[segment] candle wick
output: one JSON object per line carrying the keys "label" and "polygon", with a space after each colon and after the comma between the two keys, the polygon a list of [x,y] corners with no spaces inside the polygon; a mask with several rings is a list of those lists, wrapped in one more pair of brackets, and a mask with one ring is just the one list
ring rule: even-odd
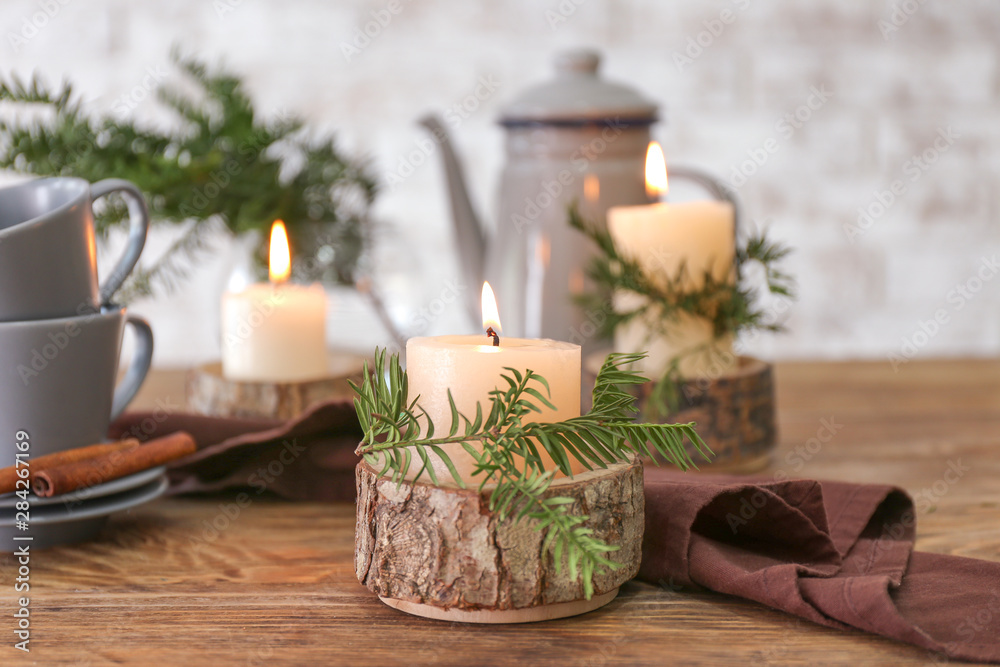
{"label": "candle wick", "polygon": [[489,327],[486,332],[487,337],[493,337],[493,346],[497,348],[500,344],[499,336],[495,330],[491,327]]}

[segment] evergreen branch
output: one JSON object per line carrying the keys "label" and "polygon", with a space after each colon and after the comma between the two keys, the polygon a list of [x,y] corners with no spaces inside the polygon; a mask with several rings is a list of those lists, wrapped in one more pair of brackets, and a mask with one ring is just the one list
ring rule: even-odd
{"label": "evergreen branch", "polygon": [[[206,233],[205,221],[216,218],[235,234],[258,230],[265,243],[269,227],[275,218],[285,220],[300,268],[308,263],[308,247],[315,247],[315,237],[329,228],[334,249],[332,279],[352,285],[367,236],[363,231],[377,188],[366,162],[347,157],[330,136],[309,136],[302,119],[284,113],[269,119],[260,118],[239,77],[172,50],[173,65],[191,85],[181,89],[166,81],[155,89],[155,98],[179,120],[175,129],[141,125],[130,118],[131,109],[123,103],[105,114],[85,114],[70,83],[52,88],[36,77],[27,82],[13,75],[0,82],[0,101],[14,103],[15,113],[0,122],[0,168],[36,175],[75,175],[92,182],[113,176],[134,182],[146,196],[152,221],[192,226],[184,241],[171,247],[169,256],[152,268],[139,267],[126,285],[125,294],[144,295],[157,286],[169,288],[182,277],[202,246],[192,237]],[[112,199],[96,213],[97,232],[103,237],[127,218],[127,208]],[[50,106],[52,115],[18,114],[21,106]]]}
{"label": "evergreen branch", "polygon": [[50,105],[61,111],[78,108],[74,101],[72,87],[69,83],[64,82],[60,91],[51,91],[38,75],[34,76],[29,83],[23,82],[15,73],[11,78],[10,83],[0,82],[0,101],[19,102],[30,104],[37,104]]}
{"label": "evergreen branch", "polygon": [[[763,267],[765,287],[770,294],[794,299],[795,280],[776,266],[792,251],[789,247],[770,241],[762,230],[751,234],[735,247],[733,278],[718,279],[709,267],[702,271],[699,281],[694,281],[689,267],[682,263],[675,275],[654,277],[643,270],[638,262],[619,253],[609,232],[598,226],[586,223],[574,204],[569,210],[569,224],[592,240],[600,251],[586,271],[596,286],[595,290],[577,297],[577,302],[588,311],[605,314],[599,333],[609,339],[618,328],[639,318],[648,328],[646,343],[658,338],[670,338],[673,329],[682,317],[699,318],[711,324],[714,339],[756,331],[780,332],[784,327],[773,320],[760,302],[759,290],[746,280],[745,269],[753,263]],[[668,362],[662,376],[655,380],[641,418],[653,421],[661,420],[679,408],[682,377],[679,366],[684,358],[711,353],[711,344],[683,351]],[[640,296],[632,308],[609,307],[613,295],[622,293]],[[697,282],[702,285],[696,289],[691,286]]]}
{"label": "evergreen branch", "polygon": [[[789,297],[794,297],[794,280],[775,266],[791,252],[790,248],[769,240],[764,232],[753,234],[736,248],[734,263],[737,280],[717,279],[709,267],[700,273],[701,288],[693,289],[691,268],[682,263],[676,274],[659,281],[647,274],[635,260],[619,253],[609,232],[584,220],[575,206],[569,208],[569,225],[583,233],[596,244],[600,252],[588,268],[588,274],[598,289],[577,299],[585,308],[608,313],[600,330],[603,337],[610,337],[618,327],[639,318],[659,328],[651,332],[651,336],[666,335],[684,314],[710,321],[715,338],[756,330],[781,331],[782,325],[769,321],[768,312],[760,306],[757,291],[742,280],[744,267],[753,261],[764,267],[768,292]],[[606,307],[611,295],[618,292],[632,293],[643,297],[642,303],[631,310],[618,311]]]}
{"label": "evergreen branch", "polygon": [[589,517],[570,513],[572,499],[547,495],[556,470],[547,470],[540,451],[544,450],[563,474],[572,476],[571,457],[590,469],[626,460],[632,454],[661,457],[684,470],[696,465],[684,445],[685,438],[706,461],[711,453],[690,424],[636,424],[634,398],[624,387],[645,383],[645,377],[626,369],[643,355],[610,354],[598,374],[593,394],[593,410],[581,416],[554,423],[533,423],[530,415],[552,407],[547,380],[532,371],[508,368],[501,378],[506,387],[492,390],[488,414],[479,403],[473,418],[460,413],[449,391],[451,423],[447,434],[439,435],[427,413],[419,405],[419,397],[409,398],[407,377],[396,354],[386,360],[386,350],[376,350],[373,369],[366,366],[361,386],[353,383],[355,407],[365,435],[357,450],[368,464],[400,485],[409,472],[415,454],[421,465],[413,481],[426,473],[434,485],[439,484],[430,458],[435,455],[447,467],[454,482],[463,489],[467,484],[442,446],[457,444],[475,461],[471,477],[478,480],[480,492],[492,483],[488,505],[501,521],[531,519],[537,521],[536,529],[545,531],[545,549],[551,547],[558,570],[565,560],[574,579],[579,575],[588,599],[593,593],[593,574],[619,565],[605,555],[615,549],[593,536],[593,530],[583,525]]}

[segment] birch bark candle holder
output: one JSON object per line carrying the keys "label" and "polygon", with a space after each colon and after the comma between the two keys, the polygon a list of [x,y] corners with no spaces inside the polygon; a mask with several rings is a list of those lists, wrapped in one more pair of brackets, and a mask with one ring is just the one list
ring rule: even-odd
{"label": "birch bark candle holder", "polygon": [[439,620],[487,624],[536,622],[581,614],[603,606],[615,598],[620,586],[638,573],[644,524],[643,465],[637,457],[625,462],[555,480],[544,495],[574,498],[573,512],[590,514],[586,525],[596,531],[594,536],[620,548],[609,555],[622,567],[594,574],[594,594],[587,600],[580,580],[571,576],[565,562],[557,569],[552,548],[542,551],[543,532],[536,530],[537,520],[499,521],[488,509],[489,488],[480,491],[405,481],[398,485],[363,462],[356,467],[357,501],[355,563],[358,580],[389,606],[411,614]]}
{"label": "birch bark candle holder", "polygon": [[397,356],[376,350],[374,364],[356,390],[358,414],[364,435],[357,451],[363,458],[356,468],[357,492],[355,560],[357,578],[386,604],[407,613],[441,620],[476,623],[523,623],[573,616],[606,605],[639,570],[644,526],[643,466],[632,438],[650,439],[656,452],[685,470],[692,462],[677,446],[684,437],[700,445],[699,435],[685,424],[635,424],[628,409],[635,398],[623,388],[645,380],[624,367],[640,360],[642,355],[610,355],[597,371],[591,409],[581,414],[581,346],[555,340],[503,338],[492,288],[484,282],[482,296],[485,345],[481,336],[441,336],[408,340],[405,372]]}
{"label": "birch bark candle holder", "polygon": [[[768,465],[777,441],[775,390],[772,365],[750,357],[739,357],[735,367],[724,372],[681,381],[677,388],[677,408],[671,411],[665,406],[658,406],[659,423],[679,423],[696,422],[698,433],[715,454],[711,463],[696,460],[701,470],[745,474],[758,471]],[[636,393],[641,416],[645,421],[650,401],[654,399],[654,381],[638,386]],[[587,358],[585,365],[585,382],[591,387],[605,355],[596,354]]]}
{"label": "birch bark candle holder", "polygon": [[[575,499],[569,513],[586,514],[595,537],[620,548],[611,555],[622,567],[593,576],[594,593],[588,600],[582,584],[564,561],[557,567],[553,548],[541,549],[546,532],[537,530],[538,521],[530,518],[500,520],[490,509],[491,485],[479,492],[474,462],[458,443],[441,444],[468,488],[463,490],[450,481],[439,485],[407,479],[398,484],[362,461],[356,471],[358,498],[355,554],[358,579],[386,604],[407,613],[442,620],[478,623],[515,623],[539,621],[584,613],[612,601],[620,586],[638,571],[644,522],[642,467],[637,458],[589,472],[576,460],[570,466],[574,476],[556,478],[541,497],[565,496]],[[452,423],[451,400],[461,414],[475,415],[477,402],[489,410],[489,393],[503,383],[500,378],[506,367],[529,369],[547,377],[552,406],[532,414],[531,421],[551,422],[580,417],[581,347],[563,342],[499,337],[484,315],[484,326],[489,336],[445,336],[409,339],[407,346],[409,395],[421,397],[421,409],[441,429]],[[449,471],[437,456],[430,462],[438,480],[451,480]],[[414,455],[409,467],[411,479],[422,466]],[[543,452],[547,470],[556,464]],[[484,302],[493,293],[484,285]]]}

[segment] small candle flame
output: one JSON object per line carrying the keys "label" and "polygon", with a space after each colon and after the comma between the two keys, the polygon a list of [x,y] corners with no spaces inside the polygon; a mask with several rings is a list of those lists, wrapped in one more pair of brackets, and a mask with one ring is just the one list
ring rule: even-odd
{"label": "small candle flame", "polygon": [[271,228],[269,259],[269,275],[271,283],[283,283],[289,279],[291,272],[291,263],[289,243],[286,229],[282,220],[275,220]]}
{"label": "small candle flame", "polygon": [[585,176],[584,183],[584,197],[587,202],[597,202],[600,198],[600,181],[596,174],[590,173]]}
{"label": "small candle flame", "polygon": [[484,282],[481,296],[483,329],[488,331],[492,329],[494,333],[489,335],[494,336],[496,341],[496,336],[502,332],[495,295],[491,287],[488,282]]}
{"label": "small candle flame", "polygon": [[667,172],[664,155],[659,142],[651,141],[648,147],[646,156],[645,167],[646,193],[652,199],[658,199],[668,192],[668,185]]}

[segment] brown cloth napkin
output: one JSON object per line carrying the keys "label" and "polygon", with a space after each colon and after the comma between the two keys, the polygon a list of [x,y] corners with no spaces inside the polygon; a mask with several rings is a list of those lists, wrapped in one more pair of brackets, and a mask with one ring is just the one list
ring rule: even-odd
{"label": "brown cloth napkin", "polygon": [[196,454],[168,466],[171,494],[210,492],[233,488],[246,488],[257,494],[269,491],[292,500],[331,502],[353,502],[355,497],[354,467],[359,460],[354,451],[363,435],[353,404],[348,401],[332,401],[315,405],[297,418],[287,421],[268,419],[219,418],[184,413],[142,412],[126,413],[110,426],[110,438],[133,437],[146,440],[182,430],[194,436],[198,449]]}
{"label": "brown cloth napkin", "polygon": [[639,578],[652,583],[696,586],[753,600],[824,625],[843,629],[854,628],[890,637],[959,659],[1000,662],[1000,563],[914,551],[915,515],[912,499],[902,490],[889,486],[794,480],[782,482],[756,482],[743,478],[684,474],[665,469],[647,468],[645,476],[646,526]]}
{"label": "brown cloth napkin", "polygon": [[[1000,662],[1000,563],[913,551],[915,516],[912,500],[902,490],[889,486],[794,480],[781,482],[681,473],[663,468],[646,467],[646,525],[640,579],[663,585],[689,585],[750,599],[826,626],[874,632],[959,659]],[[170,467],[173,494],[245,487],[262,494],[266,489],[292,500],[353,501],[355,448],[362,435],[350,402],[332,402],[318,405],[292,421],[207,418],[189,414],[128,413],[112,425],[112,438],[132,435],[146,440],[184,429],[194,436],[200,451]]]}

